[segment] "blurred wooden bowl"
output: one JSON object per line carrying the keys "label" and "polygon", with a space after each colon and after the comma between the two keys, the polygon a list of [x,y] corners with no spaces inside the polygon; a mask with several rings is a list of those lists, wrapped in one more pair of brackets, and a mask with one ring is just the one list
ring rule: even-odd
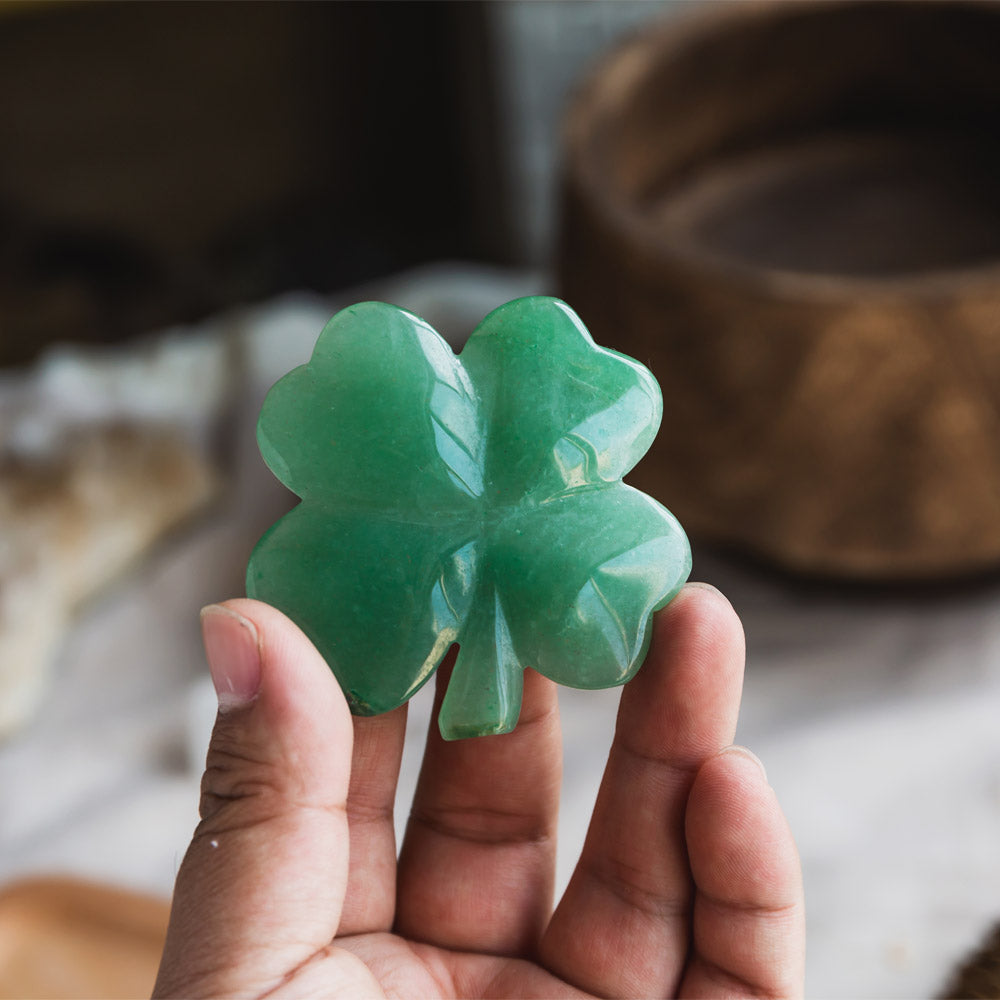
{"label": "blurred wooden bowl", "polygon": [[24,1000],[115,1000],[148,996],[154,985],[169,918],[169,902],[117,888],[64,877],[26,879],[6,886],[0,892],[0,998]]}
{"label": "blurred wooden bowl", "polygon": [[664,420],[657,442],[630,479],[672,508],[693,535],[753,551],[791,570],[856,579],[923,579],[979,572],[1000,564],[1000,4],[955,1],[717,3],[647,30],[611,54],[582,88],[568,112],[557,272],[562,296],[578,311],[598,340],[647,362],[664,388]]}

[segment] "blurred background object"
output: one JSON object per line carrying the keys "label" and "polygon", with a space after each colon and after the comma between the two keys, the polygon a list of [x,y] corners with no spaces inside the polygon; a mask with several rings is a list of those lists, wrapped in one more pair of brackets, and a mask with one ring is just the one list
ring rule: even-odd
{"label": "blurred background object", "polygon": [[559,282],[596,337],[648,362],[665,390],[664,427],[634,482],[664,499],[694,534],[751,551],[796,571],[870,579],[935,578],[980,572],[1000,566],[1000,340],[1000,7],[954,0],[944,3],[900,2],[713,5],[678,31],[672,24],[644,34],[616,52],[591,78],[570,116]]}
{"label": "blurred background object", "polygon": [[129,424],[108,424],[69,431],[56,448],[46,449],[43,459],[32,456],[19,462],[8,454],[3,470],[0,511],[6,537],[0,557],[0,739],[22,725],[37,708],[47,686],[51,660],[73,614],[81,604],[112,581],[150,548],[164,533],[203,506],[213,494],[213,470],[175,435]]}
{"label": "blurred background object", "polygon": [[1000,995],[1000,924],[993,929],[978,951],[974,953],[957,969],[953,979],[949,981],[941,995],[947,998],[991,998]]}
{"label": "blurred background object", "polygon": [[[28,2],[0,5],[0,678],[0,881],[17,883],[0,901],[0,995],[47,995],[75,995],[44,977],[60,967],[26,948],[11,921],[29,924],[68,960],[110,912],[127,915],[136,895],[165,899],[197,818],[198,784],[214,708],[196,624],[200,606],[242,592],[245,561],[260,532],[294,501],[259,461],[253,427],[267,386],[307,357],[326,319],[349,302],[380,297],[422,314],[457,348],[486,311],[517,295],[563,290],[602,342],[633,351],[664,383],[669,452],[640,466],[694,534],[695,576],[723,588],[745,621],[750,656],[740,738],[762,755],[800,843],[810,908],[809,993],[845,997],[932,995],[1000,914],[1000,584],[995,576],[957,585],[954,570],[997,562],[987,544],[990,494],[953,480],[957,468],[987,484],[996,458],[988,404],[999,370],[993,264],[995,229],[996,4],[741,4],[567,0],[561,2],[262,4]],[[561,692],[566,748],[558,885],[569,879],[613,730],[617,692]],[[916,551],[919,504],[965,536],[964,558],[910,562],[931,585],[918,590],[860,587]],[[399,796],[401,832],[430,712],[430,689],[413,700]],[[579,145],[590,112],[618,106],[602,141]],[[48,878],[68,875],[73,906],[55,905]],[[93,949],[97,976],[136,967]],[[719,541],[767,556],[781,574],[719,548]],[[149,964],[149,937],[119,946]],[[837,585],[808,580],[801,571],[837,573]],[[111,994],[80,974],[76,992]],[[832,462],[839,443],[857,467]],[[863,545],[844,545],[864,525]]]}
{"label": "blurred background object", "polygon": [[53,339],[107,340],[206,315],[224,306],[296,287],[332,289],[438,256],[508,257],[506,200],[500,188],[497,112],[490,90],[485,11],[479,4],[181,4],[17,4],[5,7],[0,22],[0,129],[5,151],[0,177],[3,228],[0,303],[6,322],[0,361],[24,361]]}
{"label": "blurred background object", "polygon": [[169,912],[164,900],[77,880],[51,878],[20,881],[0,892],[0,966],[3,970],[0,993],[3,998],[61,997],[67,1000],[126,1000],[147,995],[157,969]]}
{"label": "blurred background object", "polygon": [[21,363],[55,340],[115,340],[292,289],[336,290],[425,261],[462,258],[537,265],[548,257],[557,127],[564,96],[583,65],[607,40],[664,9],[665,4],[625,0],[619,3],[334,3],[13,3],[0,9],[0,132],[6,152],[0,167],[0,304],[4,320],[0,364]]}

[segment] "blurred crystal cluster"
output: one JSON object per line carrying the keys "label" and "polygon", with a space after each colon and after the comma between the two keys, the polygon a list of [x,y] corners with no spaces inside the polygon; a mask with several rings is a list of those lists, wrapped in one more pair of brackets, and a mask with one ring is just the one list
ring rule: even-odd
{"label": "blurred crystal cluster", "polygon": [[38,707],[49,682],[53,659],[74,612],[134,563],[170,530],[206,506],[216,494],[220,481],[209,440],[226,407],[232,371],[225,342],[212,337],[169,335],[123,349],[54,348],[31,369],[0,381],[0,738],[24,723]]}

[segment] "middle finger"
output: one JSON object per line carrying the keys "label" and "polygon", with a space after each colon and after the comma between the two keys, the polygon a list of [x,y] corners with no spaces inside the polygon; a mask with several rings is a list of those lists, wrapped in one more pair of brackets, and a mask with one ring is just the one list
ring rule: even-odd
{"label": "middle finger", "polygon": [[[405,936],[452,949],[521,956],[533,954],[551,912],[554,881],[556,832],[562,763],[556,684],[529,669],[525,671],[521,717],[512,733],[445,742],[432,723],[399,865],[396,931]],[[450,674],[442,669],[438,676],[437,703],[438,709]]]}

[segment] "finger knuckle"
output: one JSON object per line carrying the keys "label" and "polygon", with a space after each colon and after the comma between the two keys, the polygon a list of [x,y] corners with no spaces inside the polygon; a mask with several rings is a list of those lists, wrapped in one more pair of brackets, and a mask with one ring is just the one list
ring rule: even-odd
{"label": "finger knuckle", "polygon": [[203,821],[217,819],[222,812],[236,812],[234,807],[239,806],[239,814],[245,816],[247,820],[276,811],[283,796],[283,782],[278,765],[263,754],[258,754],[227,734],[224,727],[217,727],[208,755],[201,783],[200,814]]}
{"label": "finger knuckle", "polygon": [[551,839],[551,832],[544,820],[536,814],[489,807],[450,807],[439,806],[432,808],[414,808],[410,819],[442,836],[470,842],[492,844],[547,844]]}

